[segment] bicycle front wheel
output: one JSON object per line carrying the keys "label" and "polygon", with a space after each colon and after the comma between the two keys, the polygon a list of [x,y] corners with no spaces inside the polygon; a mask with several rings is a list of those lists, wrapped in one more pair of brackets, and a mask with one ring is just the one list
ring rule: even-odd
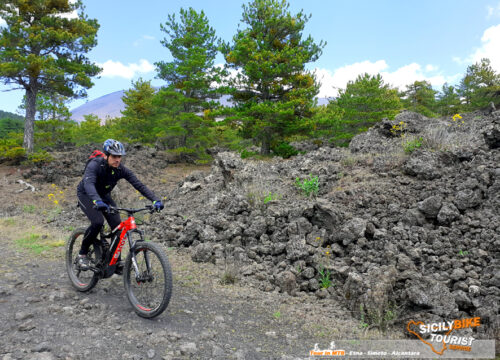
{"label": "bicycle front wheel", "polygon": [[[161,314],[168,306],[172,293],[172,275],[169,263],[166,254],[157,244],[142,241],[137,243],[133,250],[127,256],[124,267],[124,284],[127,296],[130,303],[138,315],[145,318],[152,318]],[[138,271],[137,273],[132,260],[132,252],[135,256]]]}

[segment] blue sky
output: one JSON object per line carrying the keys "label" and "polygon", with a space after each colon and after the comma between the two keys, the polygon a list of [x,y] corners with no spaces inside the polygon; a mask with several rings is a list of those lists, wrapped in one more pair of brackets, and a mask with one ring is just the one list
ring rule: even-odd
{"label": "blue sky", "polygon": [[[339,1],[335,0],[290,0],[291,13],[296,13],[302,9],[312,16],[306,26],[304,35],[311,34],[316,41],[325,40],[327,44],[319,60],[307,65],[308,69],[315,71],[322,84],[320,97],[336,96],[336,88],[344,88],[348,80],[354,80],[358,74],[365,72],[373,74],[381,73],[386,82],[401,88],[416,80],[429,80],[437,90],[445,83],[457,84],[468,66],[483,57],[489,57],[495,70],[500,73],[500,0],[422,0],[418,1],[378,0]],[[160,24],[165,22],[168,14],[177,13],[181,7],[204,10],[212,27],[223,40],[230,42],[241,20],[242,5],[249,1],[195,0],[148,0],[141,2],[130,0],[83,0],[88,17],[97,19],[101,26],[98,35],[98,44],[88,55],[91,60],[99,64],[104,69],[99,79],[94,79],[95,86],[89,90],[87,99],[73,101],[69,107],[73,108],[85,102],[112,92],[130,88],[132,81],[140,77],[147,80],[153,80],[153,85],[160,86],[164,83],[155,79],[154,62],[171,60],[170,52],[159,43],[165,34],[160,31]],[[3,92],[8,88],[0,85],[0,109],[15,112],[24,94],[20,91]],[[219,55],[215,63],[222,64],[224,59]],[[5,24],[0,18],[0,26]]]}

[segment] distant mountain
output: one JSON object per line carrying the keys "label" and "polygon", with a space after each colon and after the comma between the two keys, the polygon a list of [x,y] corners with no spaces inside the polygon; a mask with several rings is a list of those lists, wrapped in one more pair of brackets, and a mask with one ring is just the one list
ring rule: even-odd
{"label": "distant mountain", "polygon": [[121,111],[125,108],[125,104],[123,103],[122,98],[124,95],[124,90],[118,91],[105,95],[93,100],[89,101],[82,105],[72,110],[71,109],[72,116],[72,120],[79,122],[84,121],[84,116],[87,115],[93,114],[104,120],[108,117],[113,118],[122,116]]}
{"label": "distant mountain", "polygon": [[5,119],[20,120],[24,120],[24,117],[17,114],[5,111],[0,110],[0,119]]}
{"label": "distant mountain", "polygon": [[[123,90],[111,93],[90,101],[72,110],[71,109],[72,116],[72,120],[79,122],[83,121],[85,115],[93,114],[98,116],[101,120],[105,120],[107,118],[122,117],[121,111],[125,109],[125,105],[122,100],[125,91]],[[221,104],[225,106],[231,106],[230,96],[225,95],[220,100]],[[324,98],[318,98],[318,105],[324,105],[328,103],[328,99]]]}
{"label": "distant mountain", "polygon": [[8,136],[8,134],[12,132],[17,133],[22,132],[24,128],[24,119],[22,116],[12,113],[0,110],[0,139]]}

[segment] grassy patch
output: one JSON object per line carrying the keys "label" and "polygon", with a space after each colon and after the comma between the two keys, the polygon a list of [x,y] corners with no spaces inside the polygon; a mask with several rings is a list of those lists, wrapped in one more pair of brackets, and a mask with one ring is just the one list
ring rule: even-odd
{"label": "grassy patch", "polygon": [[321,324],[316,324],[312,325],[310,330],[312,331],[314,337],[323,338],[333,338],[338,335],[338,331],[337,329],[328,327]]}
{"label": "grassy patch", "polygon": [[264,209],[269,203],[275,202],[281,200],[284,196],[283,189],[280,183],[269,179],[262,178],[260,175],[255,178],[253,182],[248,184],[244,185],[244,190],[246,194],[246,199],[251,207],[260,209]]}
{"label": "grassy patch", "polygon": [[26,213],[34,213],[36,209],[35,205],[23,205],[23,212]]}
{"label": "grassy patch", "polygon": [[470,131],[465,127],[454,126],[454,124],[439,124],[430,128],[426,128],[422,134],[422,148],[433,151],[448,151],[458,149],[467,149],[474,146],[476,134]]}
{"label": "grassy patch", "polygon": [[369,310],[365,309],[361,303],[360,308],[360,328],[365,329],[372,327],[378,328],[381,332],[385,332],[388,330],[389,326],[397,317],[397,310],[396,305],[391,303],[387,303],[386,306],[379,309],[373,309]]}
{"label": "grassy patch", "polygon": [[46,217],[45,221],[48,223],[54,222],[59,215],[61,214],[62,210],[62,209],[60,206],[56,206],[52,208],[47,210],[45,210],[41,213]]}
{"label": "grassy patch", "polygon": [[187,275],[183,280],[184,284],[189,287],[198,286],[200,285],[200,281],[193,275]]}
{"label": "grassy patch", "polygon": [[4,219],[0,219],[0,224],[2,225],[9,226],[13,226],[17,223],[16,222],[14,218],[6,218]]}
{"label": "grassy patch", "polygon": [[231,285],[236,283],[238,278],[238,272],[235,266],[233,265],[226,265],[225,271],[223,273],[220,279],[220,284],[225,285]]}
{"label": "grassy patch", "polygon": [[340,162],[342,166],[347,167],[349,167],[354,165],[357,163],[357,159],[353,156],[347,156],[343,158],[342,158]]}
{"label": "grassy patch", "polygon": [[21,248],[26,249],[38,255],[46,251],[51,250],[55,248],[61,247],[65,244],[63,240],[57,240],[51,239],[46,235],[42,235],[34,233],[30,233],[15,240],[16,245]]}

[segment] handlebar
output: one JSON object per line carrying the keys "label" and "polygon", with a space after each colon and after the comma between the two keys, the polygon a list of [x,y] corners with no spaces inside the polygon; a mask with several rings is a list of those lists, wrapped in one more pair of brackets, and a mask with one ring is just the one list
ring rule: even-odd
{"label": "handlebar", "polygon": [[143,208],[136,209],[126,208],[112,207],[114,206],[109,205],[109,210],[106,210],[110,213],[115,213],[121,211],[127,212],[127,214],[131,215],[138,212],[144,211],[148,211],[152,214],[155,210],[153,205],[147,205]]}

